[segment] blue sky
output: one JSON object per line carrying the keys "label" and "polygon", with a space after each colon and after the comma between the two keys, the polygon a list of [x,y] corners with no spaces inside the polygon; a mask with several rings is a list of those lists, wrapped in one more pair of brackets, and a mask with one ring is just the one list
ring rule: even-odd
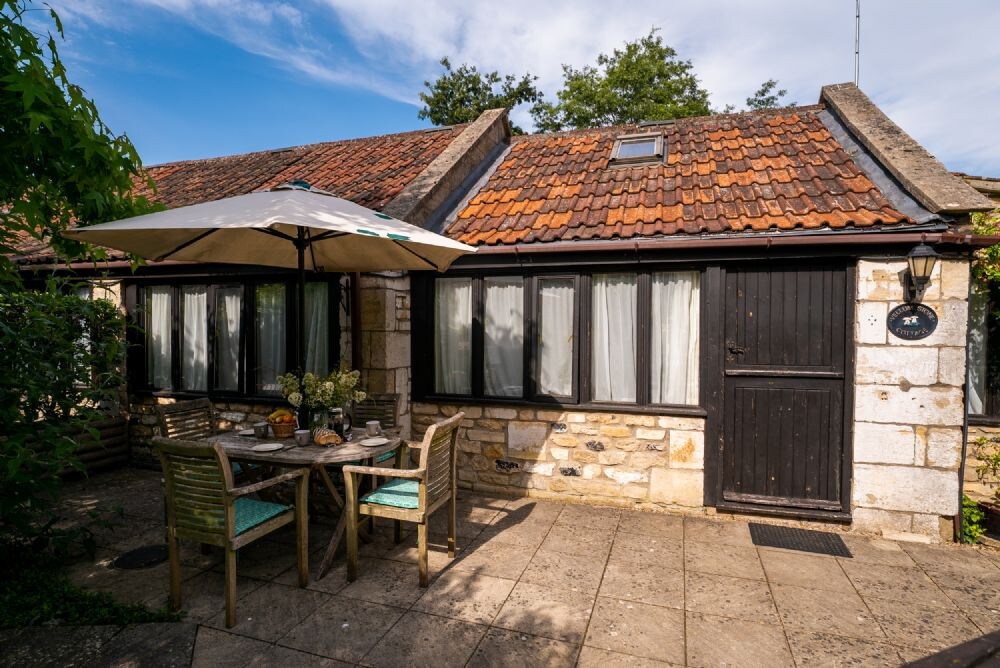
{"label": "blue sky", "polygon": [[[822,84],[851,80],[853,68],[854,0],[827,0],[821,3],[786,0],[683,2],[637,0],[594,3],[506,0],[500,12],[497,3],[466,0],[397,1],[300,0],[296,2],[253,0],[51,0],[64,19],[68,39],[61,49],[73,79],[89,92],[114,130],[129,133],[147,164],[408,130],[426,126],[416,115],[423,80],[436,77],[440,57],[512,73],[532,72],[550,99],[559,85],[562,62],[579,67],[657,25],[666,41],[691,61],[716,106],[741,103],[765,78],[778,78],[797,103],[815,103]],[[950,168],[1000,177],[1000,42],[994,33],[1000,22],[1000,4],[991,0],[958,0],[950,3],[903,0],[863,0],[861,86],[887,113]],[[514,115],[521,127],[531,127],[525,109]]]}

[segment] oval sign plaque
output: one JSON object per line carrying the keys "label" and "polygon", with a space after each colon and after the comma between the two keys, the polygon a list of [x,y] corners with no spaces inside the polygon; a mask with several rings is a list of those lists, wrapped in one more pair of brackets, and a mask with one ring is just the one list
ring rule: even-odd
{"label": "oval sign plaque", "polygon": [[936,329],[938,322],[938,316],[933,309],[923,304],[902,304],[890,310],[887,319],[887,328],[896,337],[907,340],[918,340],[930,336]]}

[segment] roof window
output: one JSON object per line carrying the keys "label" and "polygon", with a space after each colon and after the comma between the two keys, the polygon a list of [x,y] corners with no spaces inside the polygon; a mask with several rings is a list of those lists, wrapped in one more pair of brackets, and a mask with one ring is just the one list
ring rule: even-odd
{"label": "roof window", "polygon": [[611,164],[630,164],[659,162],[663,156],[663,135],[658,133],[647,133],[643,134],[622,135],[616,138],[611,157]]}

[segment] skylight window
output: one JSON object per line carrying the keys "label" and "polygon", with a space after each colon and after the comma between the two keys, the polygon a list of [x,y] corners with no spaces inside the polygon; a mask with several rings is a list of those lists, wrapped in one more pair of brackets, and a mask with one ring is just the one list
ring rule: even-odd
{"label": "skylight window", "polygon": [[617,138],[612,153],[611,164],[630,164],[662,161],[663,153],[663,134],[641,134],[639,135],[624,135]]}

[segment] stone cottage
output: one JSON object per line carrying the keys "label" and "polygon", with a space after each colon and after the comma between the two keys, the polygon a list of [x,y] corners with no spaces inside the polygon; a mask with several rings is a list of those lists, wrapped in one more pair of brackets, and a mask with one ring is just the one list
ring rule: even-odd
{"label": "stone cottage", "polygon": [[[830,523],[896,537],[951,540],[966,442],[966,364],[970,253],[993,240],[970,235],[969,214],[991,207],[986,199],[942,166],[851,84],[824,87],[817,105],[551,134],[511,136],[504,112],[491,110],[467,125],[151,167],[157,199],[172,207],[252,192],[297,179],[478,247],[444,274],[314,275],[306,294],[310,368],[322,371],[342,362],[361,369],[368,391],[396,395],[399,421],[417,437],[434,421],[464,410],[458,467],[460,485],[476,490],[671,511],[747,513]],[[132,272],[120,256],[96,269],[62,264],[44,248],[27,248],[18,261],[29,272],[76,272],[121,302],[140,327],[128,361],[133,453],[137,461],[153,428],[152,404],[205,395],[214,400],[225,426],[250,423],[276,403],[274,376],[285,371],[290,335],[290,273],[258,267],[157,263]],[[937,258],[928,282],[906,262],[929,257]]]}

